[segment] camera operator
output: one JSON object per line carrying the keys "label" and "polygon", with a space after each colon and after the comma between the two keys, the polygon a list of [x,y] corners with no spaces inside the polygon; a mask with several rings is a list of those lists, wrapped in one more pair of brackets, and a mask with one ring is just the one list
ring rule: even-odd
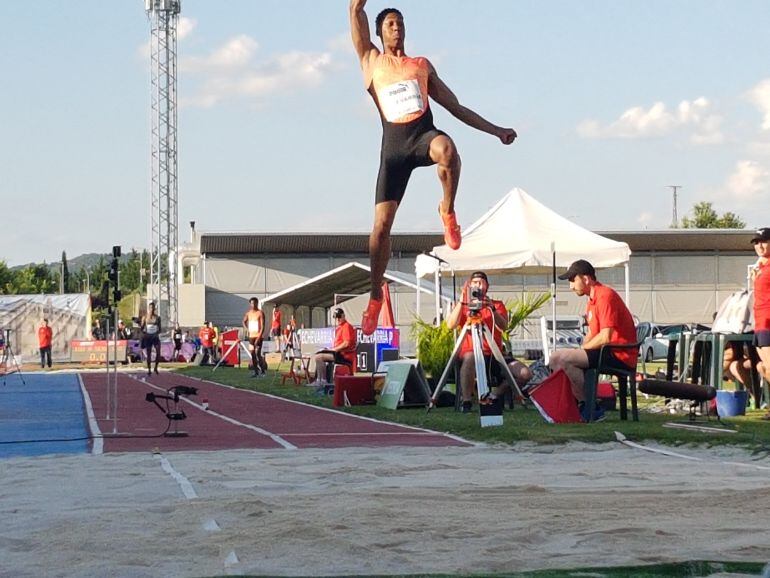
{"label": "camera operator", "polygon": [[[508,326],[508,313],[502,301],[491,299],[487,296],[489,285],[487,276],[482,270],[473,273],[464,286],[461,300],[457,303],[447,319],[447,326],[451,329],[465,325],[470,317],[480,317],[482,321],[490,330],[497,346],[502,350],[502,333]],[[476,375],[472,336],[467,332],[459,349],[460,369],[460,383],[462,391],[462,411],[467,414],[472,408],[473,387]],[[497,397],[510,385],[503,382],[502,369],[492,355],[490,347],[484,339],[482,343],[482,351],[486,365],[490,368],[490,377],[494,377],[501,385],[490,392],[490,399]],[[531,376],[528,368],[522,363],[515,361],[508,365],[516,381],[521,384],[526,383]]]}

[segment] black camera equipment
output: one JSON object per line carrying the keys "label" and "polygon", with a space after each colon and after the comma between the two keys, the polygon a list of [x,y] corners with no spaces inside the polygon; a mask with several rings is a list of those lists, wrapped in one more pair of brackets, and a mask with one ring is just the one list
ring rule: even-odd
{"label": "black camera equipment", "polygon": [[[164,414],[170,422],[174,422],[174,432],[167,431],[164,435],[167,437],[186,437],[189,433],[178,430],[178,422],[187,418],[186,414],[179,406],[180,396],[193,396],[197,395],[197,388],[188,386],[175,386],[168,389],[166,394],[157,394],[150,392],[146,394],[145,399],[147,402],[154,403]],[[165,408],[157,401],[160,400],[165,400]]]}
{"label": "black camera equipment", "polygon": [[12,348],[11,329],[0,328],[0,373],[3,378],[3,385],[6,386],[6,378],[9,373],[18,373],[21,379],[23,385],[26,385],[23,374]]}
{"label": "black camera equipment", "polygon": [[468,308],[471,315],[478,315],[481,311],[483,307],[484,303],[484,297],[482,289],[478,288],[472,288],[470,292],[470,299],[466,304]]}

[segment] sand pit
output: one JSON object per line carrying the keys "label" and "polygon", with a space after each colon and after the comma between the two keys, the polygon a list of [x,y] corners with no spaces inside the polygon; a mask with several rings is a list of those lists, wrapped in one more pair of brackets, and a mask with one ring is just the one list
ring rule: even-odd
{"label": "sand pit", "polygon": [[0,462],[1,489],[0,576],[206,576],[229,573],[292,575],[457,572],[477,573],[605,565],[623,565],[691,560],[770,561],[770,470],[723,464],[736,461],[769,468],[770,459],[727,448],[678,450],[705,459],[697,462],[653,454],[615,444],[599,446],[573,445],[553,447],[522,445],[511,448],[417,448],[308,450],[241,450],[163,454],[176,471],[189,481],[196,497],[186,498],[178,481],[162,469],[160,457],[145,453],[8,459]]}

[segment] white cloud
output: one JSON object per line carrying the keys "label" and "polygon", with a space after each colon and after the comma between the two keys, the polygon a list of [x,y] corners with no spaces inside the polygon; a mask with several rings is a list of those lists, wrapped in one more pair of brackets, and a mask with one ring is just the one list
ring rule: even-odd
{"label": "white cloud", "polygon": [[184,16],[180,16],[178,20],[177,31],[177,36],[178,40],[182,40],[190,36],[197,25],[197,20]]}
{"label": "white cloud", "polygon": [[258,48],[257,41],[246,35],[240,35],[229,40],[207,56],[183,59],[180,68],[199,81],[193,95],[179,99],[182,106],[211,107],[225,100],[236,98],[256,99],[265,97],[271,94],[300,88],[316,86],[323,81],[332,68],[333,62],[330,52],[308,52],[294,51],[271,56],[260,61],[255,58]]}
{"label": "white cloud", "polygon": [[724,192],[730,197],[734,198],[739,201],[757,201],[757,197],[770,198],[770,171],[755,161],[745,160],[741,160],[737,162],[732,174],[727,179],[724,188]]}
{"label": "white cloud", "polygon": [[765,79],[760,82],[747,93],[747,97],[760,111],[763,115],[763,121],[761,127],[764,130],[770,130],[770,79]]}
{"label": "white cloud", "polygon": [[180,59],[179,67],[182,72],[221,72],[226,69],[236,69],[245,67],[249,65],[258,48],[258,42],[247,35],[240,35],[230,39],[224,44],[205,57],[188,57]]}
{"label": "white cloud", "polygon": [[683,101],[674,109],[670,109],[662,102],[656,102],[647,109],[638,106],[627,109],[617,120],[605,126],[595,119],[583,120],[577,127],[577,131],[580,136],[591,139],[608,138],[648,138],[665,136],[679,129],[691,129],[690,141],[695,144],[713,144],[721,142],[724,138],[720,130],[722,118],[711,112],[712,105],[704,96],[691,101]]}
{"label": "white cloud", "polygon": [[648,227],[652,221],[654,217],[653,213],[647,211],[643,211],[645,212],[640,213],[636,221],[644,228]]}

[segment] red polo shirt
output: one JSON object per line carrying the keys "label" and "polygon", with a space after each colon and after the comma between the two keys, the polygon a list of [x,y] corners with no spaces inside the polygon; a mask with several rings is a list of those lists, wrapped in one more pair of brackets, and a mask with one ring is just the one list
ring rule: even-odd
{"label": "red polo shirt", "polygon": [[52,342],[52,327],[41,326],[38,330],[38,334],[39,346],[41,348],[50,347]]}
{"label": "red polo shirt", "polygon": [[[504,327],[500,329],[494,326],[494,321],[492,312],[489,307],[485,306],[481,311],[482,322],[488,327],[493,334],[494,340],[499,349],[502,347],[502,330],[507,329]],[[460,350],[460,354],[463,355],[473,351],[472,335],[468,332],[463,340]],[[492,307],[501,315],[507,319],[508,315],[507,310],[502,301],[496,300],[491,300]],[[467,306],[463,306],[458,321],[458,327],[464,326],[468,318],[468,310]],[[482,341],[482,351],[484,355],[492,355],[491,350],[486,341]]]}
{"label": "red polo shirt", "polygon": [[333,345],[335,348],[346,342],[350,344],[348,347],[340,352],[345,359],[355,366],[356,350],[357,342],[355,329],[347,320],[343,320],[335,329],[335,336]]}
{"label": "red polo shirt", "polygon": [[770,329],[770,260],[764,263],[760,263],[757,268],[757,272],[754,278],[754,292],[753,296],[754,302],[754,325],[755,331],[766,330]]}
{"label": "red polo shirt", "polygon": [[[636,330],[632,315],[616,291],[597,282],[594,286],[593,297],[589,297],[586,310],[586,316],[589,327],[589,334],[586,338],[586,342],[602,330],[609,327],[613,329],[613,335],[611,339],[612,343],[624,344],[636,342]],[[638,349],[614,350],[613,354],[618,360],[631,367],[636,367],[638,353]]]}

